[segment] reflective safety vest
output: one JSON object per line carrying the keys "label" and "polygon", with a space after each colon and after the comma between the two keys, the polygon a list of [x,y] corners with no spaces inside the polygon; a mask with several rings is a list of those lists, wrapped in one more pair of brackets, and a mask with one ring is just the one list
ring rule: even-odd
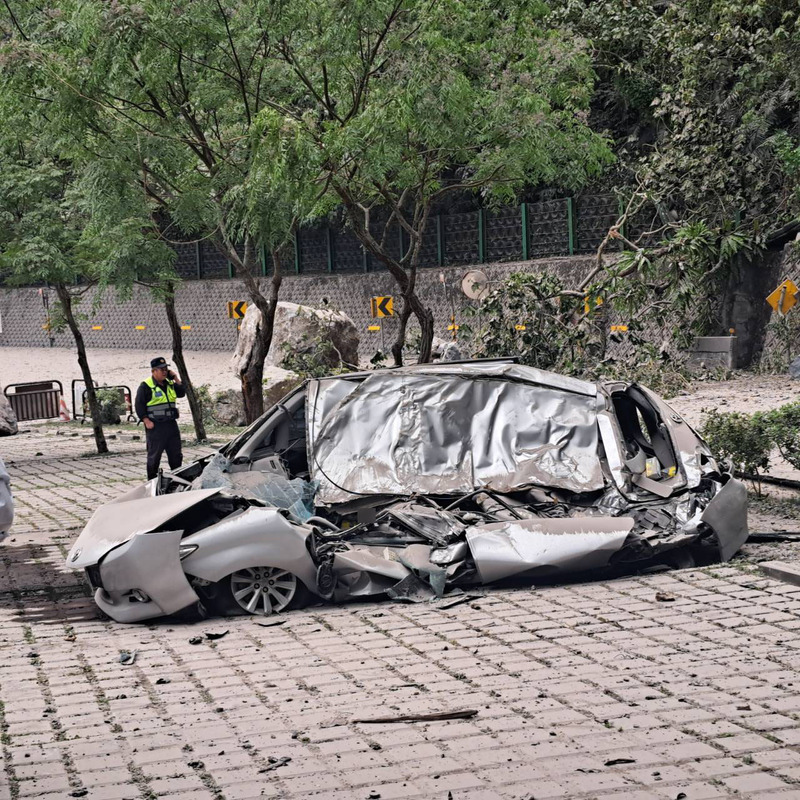
{"label": "reflective safety vest", "polygon": [[176,406],[177,396],[173,381],[167,380],[163,390],[151,376],[143,382],[151,389],[151,398],[147,404],[147,416],[154,421],[171,420],[178,419],[179,413]]}

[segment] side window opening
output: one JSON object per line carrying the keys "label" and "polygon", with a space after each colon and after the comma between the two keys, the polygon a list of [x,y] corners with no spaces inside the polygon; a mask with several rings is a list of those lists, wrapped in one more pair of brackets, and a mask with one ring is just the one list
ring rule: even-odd
{"label": "side window opening", "polygon": [[301,401],[294,409],[289,408],[279,409],[279,418],[274,426],[264,437],[250,455],[250,461],[254,462],[272,455],[279,457],[284,463],[291,477],[306,477],[309,471],[306,448],[306,428],[305,403]]}
{"label": "side window opening", "polygon": [[623,437],[626,460],[633,472],[639,472],[654,480],[665,480],[675,476],[677,469],[677,460],[668,430],[658,412],[643,393],[634,386],[623,392],[612,393],[612,401]]}

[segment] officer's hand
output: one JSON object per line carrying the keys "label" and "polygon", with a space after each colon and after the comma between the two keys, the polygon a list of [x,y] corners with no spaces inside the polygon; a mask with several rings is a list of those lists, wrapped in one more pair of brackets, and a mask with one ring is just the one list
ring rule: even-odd
{"label": "officer's hand", "polygon": [[154,422],[149,418],[144,418],[143,422],[146,429],[151,431],[154,427]]}

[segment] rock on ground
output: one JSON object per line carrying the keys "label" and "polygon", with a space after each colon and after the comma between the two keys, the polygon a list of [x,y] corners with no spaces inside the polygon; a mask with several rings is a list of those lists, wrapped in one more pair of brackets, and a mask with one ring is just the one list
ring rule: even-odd
{"label": "rock on ground", "polygon": [[229,426],[244,426],[246,422],[243,399],[241,391],[231,389],[217,393],[212,400],[210,415],[213,420],[219,424]]}
{"label": "rock on ground", "polygon": [[271,377],[265,377],[264,392],[263,391],[265,412],[303,382],[303,378],[296,373],[276,367],[270,369]]}
{"label": "rock on ground", "polygon": [[18,425],[16,416],[9,402],[5,396],[0,393],[0,436],[6,436],[15,435],[18,431]]}

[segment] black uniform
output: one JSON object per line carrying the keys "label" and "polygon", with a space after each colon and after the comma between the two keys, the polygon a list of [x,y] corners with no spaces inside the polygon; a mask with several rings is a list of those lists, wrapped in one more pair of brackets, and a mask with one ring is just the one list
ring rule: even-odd
{"label": "black uniform", "polygon": [[[182,465],[182,453],[180,433],[177,422],[178,412],[177,407],[171,406],[174,412],[173,419],[153,419],[154,427],[146,431],[147,457],[147,476],[148,480],[157,476],[162,455],[166,451],[170,469],[174,470]],[[142,382],[138,389],[135,401],[135,409],[138,417],[142,421],[147,415],[148,403],[152,397],[152,391],[146,382]],[[168,384],[174,389],[177,398],[182,398],[186,394],[184,386],[169,380],[157,384],[165,390]]]}

